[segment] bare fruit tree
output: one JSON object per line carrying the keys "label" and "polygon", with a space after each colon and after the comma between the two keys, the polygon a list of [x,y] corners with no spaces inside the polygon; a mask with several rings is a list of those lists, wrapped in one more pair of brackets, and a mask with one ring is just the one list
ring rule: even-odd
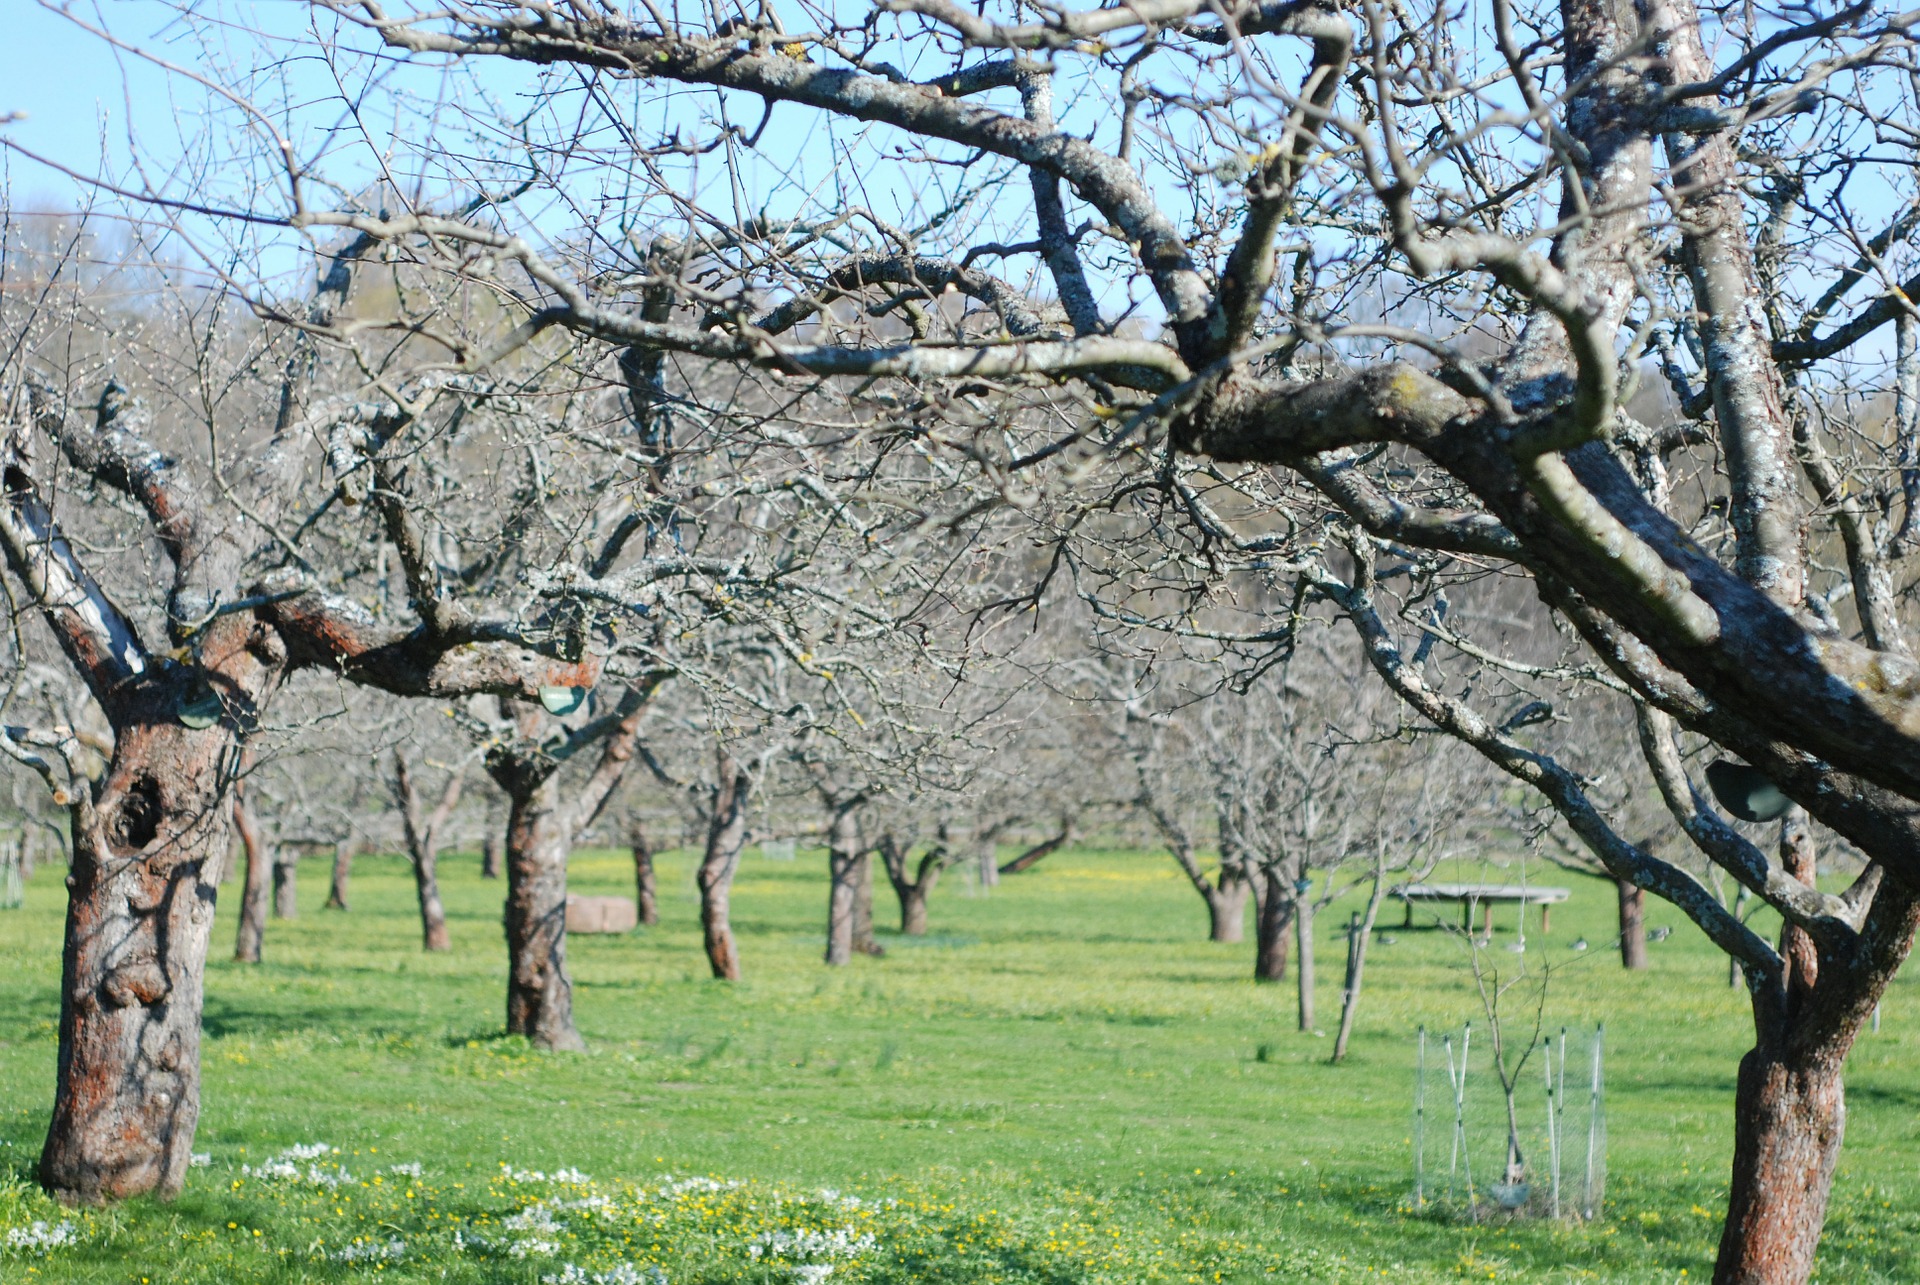
{"label": "bare fruit tree", "polygon": [[[354,201],[315,181],[324,149],[248,118],[261,146],[251,188],[195,191],[196,219],[360,237],[433,272],[483,282],[493,305],[443,361],[464,375],[513,369],[557,334],[724,367],[769,405],[838,408],[787,417],[806,442],[911,443],[921,524],[870,530],[877,557],[912,558],[986,536],[984,514],[1032,520],[1037,581],[1073,585],[1113,628],[1220,628],[1228,613],[1248,654],[1284,650],[1303,609],[1322,603],[1354,626],[1372,670],[1418,714],[1543,795],[1614,877],[1674,903],[1746,970],[1756,1043],[1741,1065],[1721,1282],[1801,1282],[1811,1273],[1843,1127],[1846,1050],[1908,951],[1920,907],[1920,683],[1907,640],[1915,447],[1911,18],[1868,5],[1700,9],[1690,0],[1551,5],[1491,0],[1453,9],[1184,0],[1085,9],[894,0],[852,18],[808,4],[698,15],[486,0],[452,9],[313,0],[312,50],[370,93],[418,74],[440,86],[479,60],[522,62],[539,104],[457,150],[394,97],[425,196]],[[503,626],[484,675],[448,671],[470,627],[416,590],[421,625],[403,641],[352,630],[294,575],[243,583],[125,441],[115,397],[85,431],[68,394],[40,417],[78,471],[141,499],[178,566],[173,646],[199,639],[195,662],[157,676],[135,630],[55,542],[33,459],[9,463],[9,558],[122,732],[107,785],[78,807],[76,846],[125,851],[176,828],[175,787],[224,799],[215,768],[238,735],[126,717],[129,696],[191,705],[202,674],[256,705],[288,665],[325,662],[395,690],[520,689],[568,652]],[[1780,948],[1751,931],[1689,871],[1624,839],[1569,765],[1488,703],[1489,692],[1590,685],[1639,720],[1642,748],[1675,821],[1701,851],[1790,922]],[[1520,582],[1564,633],[1554,654],[1512,653],[1497,621],[1435,619],[1438,594],[1492,576]],[[1688,772],[1689,756],[1719,756],[1757,774],[1792,807],[1777,856],[1732,831]],[[1844,895],[1812,885],[1814,824],[1852,843],[1870,864]],[[137,967],[103,981],[122,1014],[159,990]],[[53,1147],[48,1181],[107,1193],[161,1182],[84,1180]],[[341,333],[325,311],[276,309],[242,293],[287,326]],[[506,195],[531,182],[565,197],[522,214]],[[1438,681],[1478,665],[1503,687]],[[179,210],[187,194],[152,190],[148,208]]]}

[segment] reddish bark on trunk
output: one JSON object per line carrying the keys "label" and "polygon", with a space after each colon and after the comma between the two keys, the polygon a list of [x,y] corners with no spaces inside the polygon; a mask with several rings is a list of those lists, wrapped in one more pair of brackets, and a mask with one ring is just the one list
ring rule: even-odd
{"label": "reddish bark on trunk", "polygon": [[72,801],[73,854],[63,960],[56,1097],[38,1172],[42,1186],[62,1201],[96,1203],[149,1193],[170,1198],[184,1184],[200,1105],[199,1049],[205,960],[214,916],[217,880],[231,837],[236,714],[256,709],[278,683],[286,657],[274,637],[236,615],[209,627],[200,645],[201,671],[220,684],[229,717],[207,728],[187,729],[174,716],[197,674],[183,666],[148,669],[106,706],[117,736],[108,771],[90,794]]}
{"label": "reddish bark on trunk", "polygon": [[[1887,880],[1875,896],[1871,920],[1843,953],[1824,953],[1808,932],[1790,924],[1782,930],[1779,972],[1751,980],[1757,1044],[1741,1061],[1736,1093],[1734,1153],[1726,1218],[1713,1280],[1716,1285],[1802,1285],[1811,1278],[1845,1126],[1843,1066],[1854,1041],[1910,950],[1920,917],[1920,898]],[[1804,814],[1796,808],[1782,823],[1779,852],[1784,871],[1811,886],[1815,876],[1814,849]]]}
{"label": "reddish bark on trunk", "polygon": [[[551,723],[537,704],[503,699],[502,706],[517,722],[515,739],[488,752],[486,770],[509,799],[506,850],[507,891],[504,925],[509,957],[507,1033],[524,1035],[537,1047],[575,1051],[586,1047],[573,1020],[571,982],[566,970],[567,862],[575,834],[593,822],[622,779],[632,758],[646,699],[661,678],[657,677],[623,696],[617,722],[592,724],[556,750],[546,736]],[[558,785],[558,771],[567,756],[596,737],[604,738],[598,764],[577,794],[563,805]]]}
{"label": "reddish bark on trunk", "polygon": [[586,1047],[573,1021],[571,981],[566,969],[565,915],[570,837],[559,813],[558,787],[551,774],[544,774],[527,788],[509,790],[511,805],[507,835],[507,892],[504,923],[510,958],[506,1022],[507,1033],[525,1035],[536,1047],[576,1051]]}

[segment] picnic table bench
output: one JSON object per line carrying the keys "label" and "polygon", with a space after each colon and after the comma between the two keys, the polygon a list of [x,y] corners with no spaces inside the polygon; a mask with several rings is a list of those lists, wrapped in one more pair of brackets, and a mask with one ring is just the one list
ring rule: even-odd
{"label": "picnic table bench", "polygon": [[1459,903],[1463,905],[1463,928],[1472,931],[1475,906],[1485,906],[1485,930],[1491,934],[1493,906],[1497,904],[1539,905],[1541,909],[1541,931],[1550,932],[1550,906],[1569,900],[1571,890],[1561,887],[1466,883],[1421,883],[1400,885],[1390,889],[1390,895],[1402,900],[1406,906],[1405,926],[1411,927],[1414,904]]}

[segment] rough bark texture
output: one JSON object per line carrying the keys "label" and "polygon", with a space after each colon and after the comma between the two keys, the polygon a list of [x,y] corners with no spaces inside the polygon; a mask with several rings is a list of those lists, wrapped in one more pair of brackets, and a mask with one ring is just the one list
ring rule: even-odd
{"label": "rough bark texture", "polygon": [[[537,1047],[573,1051],[586,1047],[573,1021],[571,982],[566,970],[567,864],[575,834],[592,823],[617,787],[633,757],[646,698],[660,679],[628,691],[614,714],[584,726],[556,745],[548,737],[551,722],[536,703],[503,699],[503,710],[516,721],[515,738],[488,751],[485,769],[509,800],[506,847],[507,894],[504,924],[509,956],[507,1032],[524,1035]],[[565,759],[596,739],[603,739],[599,762],[572,800],[563,803],[557,778]]]}
{"label": "rough bark texture", "polygon": [[[1750,979],[1757,1044],[1741,1061],[1736,1093],[1734,1153],[1726,1218],[1714,1277],[1715,1285],[1803,1285],[1811,1276],[1845,1128],[1843,1069],[1848,1052],[1910,950],[1920,915],[1920,899],[1903,887],[1884,883],[1860,935],[1842,952],[1824,952],[1807,930],[1790,924],[1782,931],[1779,973]],[[1796,808],[1781,823],[1780,862],[1787,873],[1811,886],[1816,871],[1814,847],[1804,812]]]}
{"label": "rough bark texture", "polygon": [[323,908],[344,911],[349,911],[349,889],[354,848],[354,840],[347,838],[336,842],[332,865],[328,897]]}
{"label": "rough bark texture", "polygon": [[506,1021],[507,1033],[524,1035],[537,1047],[561,1050],[581,1050],[586,1046],[573,1021],[571,981],[566,969],[565,915],[570,838],[561,815],[557,782],[549,773],[521,788],[507,788],[511,802],[507,835],[507,892],[504,921],[510,961]]}
{"label": "rough bark texture", "polygon": [[[741,977],[738,953],[730,927],[730,891],[747,835],[746,806],[751,784],[747,771],[723,747],[718,754],[716,783],[703,858],[697,874],[705,949],[714,978],[733,982]],[[651,883],[651,865],[649,859],[646,875]]]}
{"label": "rough bark texture", "polygon": [[[236,731],[227,721],[195,731],[173,718],[192,673],[175,666],[148,670],[106,705],[117,741],[103,780],[73,806],[73,855],[63,961],[56,1097],[38,1174],[43,1187],[63,1201],[94,1203],[146,1193],[169,1197],[181,1190],[199,1111],[199,1052],[204,966],[214,914],[218,873],[230,840]],[[256,708],[280,681],[285,656],[237,615],[210,627],[200,648],[201,665],[223,684],[226,701]]]}
{"label": "rough bark texture", "polygon": [[1645,895],[1642,889],[1624,880],[1616,880],[1620,936],[1619,945],[1623,967],[1629,970],[1645,970],[1648,965],[1647,944],[1644,911]]}
{"label": "rough bark texture", "polygon": [[260,963],[270,898],[270,860],[258,825],[243,801],[236,799],[233,808],[233,823],[242,843],[244,876],[236,928],[235,961],[245,963]]}
{"label": "rough bark texture", "polygon": [[1756,1047],[1741,1060],[1735,1110],[1735,1141],[1728,1214],[1714,1278],[1715,1285],[1801,1285],[1810,1278],[1844,1132],[1845,1104],[1839,1063],[1823,1053],[1802,1056],[1778,1047]]}
{"label": "rough bark texture", "polygon": [[657,886],[652,847],[640,823],[635,821],[630,828],[629,839],[635,874],[638,921],[643,926],[654,926],[658,924]]}

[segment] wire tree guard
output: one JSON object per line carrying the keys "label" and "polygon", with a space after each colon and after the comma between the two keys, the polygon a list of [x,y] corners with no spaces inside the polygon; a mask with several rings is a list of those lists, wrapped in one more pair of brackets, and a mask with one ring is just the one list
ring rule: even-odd
{"label": "wire tree guard", "polygon": [[[1424,1025],[1418,1029],[1413,1090],[1412,1152],[1414,1208],[1483,1218],[1497,1214],[1589,1221],[1603,1213],[1606,1178],[1606,1114],[1604,1084],[1604,1025],[1595,1025],[1590,1035],[1565,1028],[1543,1037],[1535,1050],[1542,1069],[1537,1080],[1530,1073],[1515,1084],[1516,1107],[1521,1133],[1514,1141],[1527,1161],[1519,1174],[1494,1161],[1509,1155],[1510,1137],[1506,1104],[1484,1039],[1476,1047],[1472,1022],[1433,1038]],[[1480,1157],[1479,1179],[1473,1161]],[[1445,1144],[1436,1136],[1444,1128]]]}

